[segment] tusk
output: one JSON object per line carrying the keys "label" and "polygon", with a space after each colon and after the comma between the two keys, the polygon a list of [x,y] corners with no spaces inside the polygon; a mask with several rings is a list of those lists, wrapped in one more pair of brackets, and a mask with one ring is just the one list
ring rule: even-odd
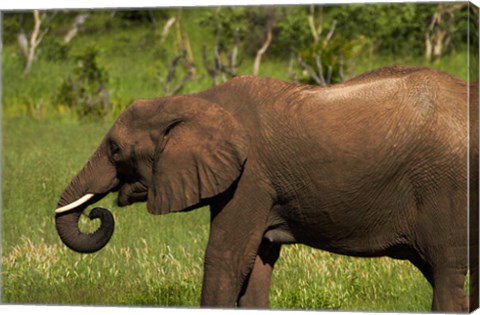
{"label": "tusk", "polygon": [[95,195],[90,193],[85,195],[79,199],[67,205],[56,209],[55,212],[56,213],[62,213],[70,210],[76,208],[89,200]]}

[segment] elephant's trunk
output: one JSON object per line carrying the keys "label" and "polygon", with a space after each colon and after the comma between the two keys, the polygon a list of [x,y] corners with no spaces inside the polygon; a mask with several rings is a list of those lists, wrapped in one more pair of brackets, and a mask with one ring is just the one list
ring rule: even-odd
{"label": "elephant's trunk", "polygon": [[82,253],[92,253],[98,251],[106,245],[110,239],[114,231],[114,220],[112,214],[107,210],[103,208],[95,208],[90,212],[88,216],[91,220],[96,219],[100,219],[101,223],[100,227],[92,233],[84,233],[80,230],[78,225],[80,216],[85,209],[85,206],[81,206],[67,212],[57,213],[55,219],[57,231],[63,243],[72,250]]}
{"label": "elephant's trunk", "polygon": [[72,250],[82,253],[90,253],[98,251],[106,245],[112,236],[114,229],[114,221],[113,216],[108,210],[101,208],[95,208],[90,212],[88,216],[91,220],[95,219],[99,219],[101,223],[99,228],[92,233],[85,233],[80,230],[79,225],[80,216],[88,206],[103,198],[118,185],[115,168],[104,153],[103,143],[82,170],[76,176],[65,190],[61,197],[57,207],[55,217],[56,229],[63,243]]}

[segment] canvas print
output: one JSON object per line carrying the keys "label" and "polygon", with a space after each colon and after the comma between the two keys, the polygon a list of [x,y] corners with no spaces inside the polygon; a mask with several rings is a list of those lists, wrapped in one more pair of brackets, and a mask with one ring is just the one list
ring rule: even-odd
{"label": "canvas print", "polygon": [[478,307],[478,8],[469,2],[342,4],[334,5],[182,7],[140,9],[62,10],[3,12],[3,39],[2,292],[2,304],[133,306],[411,312],[471,312]]}

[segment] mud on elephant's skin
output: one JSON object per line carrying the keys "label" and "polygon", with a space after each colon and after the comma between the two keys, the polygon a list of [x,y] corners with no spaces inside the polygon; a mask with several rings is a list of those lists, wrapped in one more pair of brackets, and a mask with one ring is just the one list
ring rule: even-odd
{"label": "mud on elephant's skin", "polygon": [[[374,71],[338,85],[322,88],[248,76],[238,77],[220,86],[196,94],[135,101],[117,120],[89,161],[71,182],[61,197],[56,212],[56,226],[63,243],[79,252],[96,252],[107,243],[113,231],[113,218],[106,209],[96,209],[90,216],[102,219],[101,227],[93,234],[82,234],[78,227],[78,219],[83,210],[111,192],[118,192],[118,205],[124,206],[137,202],[146,202],[149,213],[160,214],[194,209],[200,205],[211,205],[211,222],[209,240],[206,250],[201,305],[206,306],[268,307],[271,274],[283,244],[299,243],[340,254],[368,257],[387,256],[411,261],[432,285],[434,291],[432,309],[436,311],[468,311],[468,300],[463,288],[467,268],[467,216],[468,86],[461,80],[447,74],[423,68],[390,67]],[[471,152],[478,160],[478,147],[471,147]]]}

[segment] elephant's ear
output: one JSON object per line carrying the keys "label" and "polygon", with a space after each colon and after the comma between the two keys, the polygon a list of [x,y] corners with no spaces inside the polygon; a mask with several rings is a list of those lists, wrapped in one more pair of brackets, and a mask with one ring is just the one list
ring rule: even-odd
{"label": "elephant's ear", "polygon": [[153,164],[152,184],[149,188],[147,206],[149,212],[153,214],[164,214],[183,210],[197,204],[203,199],[215,196],[227,190],[241,174],[247,156],[248,144],[248,137],[246,132],[236,119],[229,113],[216,104],[194,98],[184,99],[171,110],[179,112],[176,118],[172,120],[164,135],[158,141]]}

